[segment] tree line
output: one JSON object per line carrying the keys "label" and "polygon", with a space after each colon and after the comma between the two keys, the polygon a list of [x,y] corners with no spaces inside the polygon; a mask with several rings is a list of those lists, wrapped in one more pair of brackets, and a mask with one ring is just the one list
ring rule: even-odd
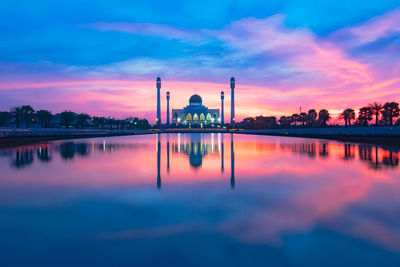
{"label": "tree line", "polygon": [[124,119],[116,119],[112,117],[103,117],[91,116],[85,113],[77,113],[70,111],[64,111],[57,114],[53,114],[47,110],[39,110],[35,111],[30,105],[24,105],[11,108],[9,112],[0,112],[0,126],[15,126],[17,129],[22,127],[29,128],[37,127],[46,128],[73,128],[82,129],[86,128],[109,129],[149,129],[151,127],[147,119],[140,119],[136,117],[131,117]]}
{"label": "tree line", "polygon": [[[237,124],[237,128],[250,129],[265,129],[307,127],[327,127],[332,117],[328,110],[322,109],[317,112],[315,109],[311,109],[307,112],[296,113],[289,116],[283,116],[278,119],[273,116],[267,117],[261,116],[245,118],[243,121]],[[400,110],[399,108],[399,104],[395,102],[389,102],[382,104],[376,102],[360,108],[357,116],[354,109],[350,108],[346,108],[339,116],[339,119],[343,121],[346,127],[353,126],[363,126],[363,127],[371,125],[379,126],[396,125],[400,125],[400,119],[398,119]]]}

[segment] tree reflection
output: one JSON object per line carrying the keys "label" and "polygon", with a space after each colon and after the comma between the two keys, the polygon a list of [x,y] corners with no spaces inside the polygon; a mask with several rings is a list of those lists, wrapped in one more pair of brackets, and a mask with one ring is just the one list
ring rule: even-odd
{"label": "tree reflection", "polygon": [[319,155],[319,156],[323,158],[327,158],[329,157],[328,148],[328,144],[326,143],[322,143],[324,144],[320,144]]}
{"label": "tree reflection", "polygon": [[46,148],[39,148],[37,151],[37,158],[41,161],[45,162],[49,162],[51,159],[51,157],[49,155],[49,151],[48,147],[44,147]]}
{"label": "tree reflection", "polygon": [[344,155],[343,159],[346,160],[351,160],[355,158],[355,154],[354,151],[355,145],[346,143],[344,145]]}
{"label": "tree reflection", "polygon": [[74,158],[75,154],[75,144],[72,142],[68,142],[60,145],[60,153],[62,158],[66,160],[69,160]]}
{"label": "tree reflection", "polygon": [[12,162],[12,166],[19,169],[22,168],[26,167],[32,164],[34,160],[33,154],[33,150],[31,149],[18,149],[15,154],[14,160]]}

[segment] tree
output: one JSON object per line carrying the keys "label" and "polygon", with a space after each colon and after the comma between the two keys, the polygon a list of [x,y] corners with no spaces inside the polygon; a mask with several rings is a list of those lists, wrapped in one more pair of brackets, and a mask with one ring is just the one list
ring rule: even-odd
{"label": "tree", "polygon": [[61,113],[61,125],[66,126],[64,127],[68,128],[74,123],[75,119],[75,113],[71,111],[65,111]]}
{"label": "tree", "polygon": [[90,115],[89,115],[85,113],[82,113],[78,114],[76,118],[77,124],[77,125],[81,127],[81,129],[84,129],[85,125],[86,122],[91,119]]}
{"label": "tree", "polygon": [[9,113],[7,112],[0,112],[0,126],[6,126],[8,123]]}
{"label": "tree", "polygon": [[116,122],[116,120],[112,117],[110,117],[106,119],[106,123],[111,131],[111,129],[112,129]]}
{"label": "tree", "polygon": [[29,105],[25,105],[21,107],[22,116],[22,120],[25,122],[25,126],[28,127],[29,127],[31,123],[34,123],[34,116],[35,112],[33,108]]}
{"label": "tree", "polygon": [[290,117],[282,116],[279,120],[279,121],[281,128],[289,128],[290,126]]}
{"label": "tree", "polygon": [[51,112],[47,110],[40,110],[36,112],[36,116],[39,121],[42,128],[48,128],[50,124],[52,116]]}
{"label": "tree", "polygon": [[301,117],[299,114],[293,114],[291,117],[291,121],[293,122],[296,127],[297,125],[297,121],[298,123]]}
{"label": "tree", "polygon": [[300,113],[299,123],[300,121],[302,124],[302,126],[304,126],[306,122],[308,117],[307,113],[304,112]]}
{"label": "tree", "polygon": [[331,118],[330,114],[329,114],[328,110],[325,109],[321,109],[319,112],[318,116],[318,120],[320,124],[322,127],[326,127],[327,123]]}
{"label": "tree", "polygon": [[375,114],[375,123],[376,127],[378,125],[378,121],[379,117],[382,113],[383,109],[383,105],[376,102],[373,102],[375,103],[369,105],[369,106],[372,110],[374,116]]}
{"label": "tree", "polygon": [[98,117],[94,116],[93,118],[93,122],[97,128],[103,129],[106,122],[106,118],[104,117]]}
{"label": "tree", "polygon": [[358,123],[362,126],[368,126],[369,120],[370,122],[373,118],[373,111],[371,107],[363,107],[359,109],[359,114],[357,120]]}
{"label": "tree", "polygon": [[314,126],[317,118],[317,111],[316,113],[315,109],[311,109],[308,111],[307,118],[307,125],[310,126]]}
{"label": "tree", "polygon": [[393,118],[397,118],[399,115],[399,104],[395,102],[388,102],[384,104],[382,113],[383,117],[383,122],[384,120],[385,124],[393,125]]}
{"label": "tree", "polygon": [[20,128],[20,124],[22,119],[22,112],[21,107],[15,107],[11,108],[10,112],[11,114],[14,118],[15,123],[17,128]]}
{"label": "tree", "polygon": [[353,109],[349,108],[345,109],[340,115],[339,118],[344,120],[345,121],[345,125],[346,127],[350,125],[351,125],[351,120],[355,119],[355,111]]}

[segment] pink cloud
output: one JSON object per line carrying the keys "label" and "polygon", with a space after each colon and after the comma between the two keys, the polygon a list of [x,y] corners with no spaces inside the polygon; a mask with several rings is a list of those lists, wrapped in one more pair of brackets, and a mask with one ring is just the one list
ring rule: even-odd
{"label": "pink cloud", "polygon": [[358,25],[341,29],[332,34],[332,38],[338,39],[342,39],[349,46],[356,46],[364,44],[373,42],[377,40],[388,36],[392,34],[400,32],[400,9],[395,9],[385,14],[371,19],[366,22],[362,23]]}

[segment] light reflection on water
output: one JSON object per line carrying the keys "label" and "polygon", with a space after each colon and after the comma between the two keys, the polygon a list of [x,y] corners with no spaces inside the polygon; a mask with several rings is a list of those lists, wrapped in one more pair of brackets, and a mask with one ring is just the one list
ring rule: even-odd
{"label": "light reflection on water", "polygon": [[[54,265],[62,259],[65,265],[90,264],[102,265],[129,264],[197,266],[211,265],[226,266],[256,266],[275,265],[306,266],[315,265],[336,266],[341,264],[398,266],[400,262],[400,211],[399,152],[397,148],[365,144],[343,143],[325,140],[226,134],[165,134],[155,135],[60,141],[0,150],[0,233],[2,237],[0,261],[1,266],[24,264]],[[18,257],[22,252],[26,257]]]}

